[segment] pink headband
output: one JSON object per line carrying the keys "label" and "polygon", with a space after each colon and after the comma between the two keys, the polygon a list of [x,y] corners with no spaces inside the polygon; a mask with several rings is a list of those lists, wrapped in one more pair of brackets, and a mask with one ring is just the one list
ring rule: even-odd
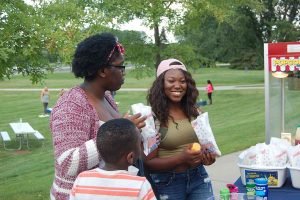
{"label": "pink headband", "polygon": [[125,54],[125,50],[123,46],[122,47],[121,43],[117,42],[116,44],[110,53],[107,60],[109,62],[116,48],[117,48],[121,55],[124,55]]}
{"label": "pink headband", "polygon": [[[180,61],[176,59],[169,59],[165,60],[162,60],[157,69],[157,77],[166,71],[172,69],[181,69],[185,71],[187,71],[187,70],[184,64]],[[171,64],[173,63],[181,63],[179,64]]]}

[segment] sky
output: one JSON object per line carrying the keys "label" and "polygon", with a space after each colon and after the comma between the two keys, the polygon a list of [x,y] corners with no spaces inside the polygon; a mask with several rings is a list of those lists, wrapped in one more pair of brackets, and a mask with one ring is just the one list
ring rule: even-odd
{"label": "sky", "polygon": [[120,29],[123,30],[127,30],[142,31],[146,33],[147,35],[148,36],[152,38],[153,40],[154,36],[153,30],[150,29],[142,24],[144,22],[140,19],[135,19],[125,24],[120,25]]}
{"label": "sky", "polygon": [[[120,24],[120,29],[123,30],[127,30],[144,31],[154,42],[154,30],[152,30],[149,28],[143,25],[143,21],[140,19],[135,19],[125,24],[121,25]],[[166,36],[168,41],[170,42],[174,42],[176,41],[174,35],[172,33],[168,32],[166,32]],[[166,24],[165,20],[162,24],[165,25],[167,25]]]}

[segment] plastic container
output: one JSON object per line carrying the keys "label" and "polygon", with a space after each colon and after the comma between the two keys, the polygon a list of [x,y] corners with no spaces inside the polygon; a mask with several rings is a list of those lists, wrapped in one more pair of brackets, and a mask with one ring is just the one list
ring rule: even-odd
{"label": "plastic container", "polygon": [[[256,200],[256,196],[250,196],[244,193],[230,193],[228,197],[231,200],[231,199],[242,200]],[[208,200],[224,200],[222,199],[224,198],[219,195],[215,196],[213,196],[207,199]]]}
{"label": "plastic container", "polygon": [[253,180],[253,182],[255,178],[267,178],[268,180],[268,187],[271,188],[280,188],[285,183],[287,175],[287,168],[286,166],[282,167],[254,167],[238,164],[238,166],[240,170],[241,178],[243,185],[246,185],[246,175],[250,173],[251,173],[255,176],[256,176]]}
{"label": "plastic container", "polygon": [[300,189],[300,168],[296,168],[294,167],[288,166],[288,168],[290,172],[291,176],[292,184],[294,188]]}

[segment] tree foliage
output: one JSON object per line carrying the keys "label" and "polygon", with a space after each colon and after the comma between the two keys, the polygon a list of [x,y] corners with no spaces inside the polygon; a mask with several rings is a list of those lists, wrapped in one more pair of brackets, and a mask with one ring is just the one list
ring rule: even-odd
{"label": "tree foliage", "polygon": [[[34,0],[34,5],[25,4],[23,0],[1,0],[0,5],[0,78],[9,77],[16,72],[30,76],[33,83],[39,82],[44,78],[47,71],[53,71],[55,65],[49,65],[50,61],[70,64],[76,44],[88,36],[99,32],[108,31],[116,34],[125,47],[128,64],[135,66],[138,71],[149,73],[162,59],[173,57],[180,59],[190,67],[195,68],[202,66],[213,66],[215,62],[230,62],[234,68],[262,68],[263,58],[263,42],[297,41],[300,37],[300,0],[209,0],[205,1],[171,0],[154,0],[150,1],[134,0],[87,0],[83,1],[65,0]],[[154,34],[154,45],[144,33],[136,31],[118,31],[119,24],[128,22],[135,18],[142,19],[145,25],[152,29]],[[167,41],[167,33],[175,31],[178,42],[173,44]]]}
{"label": "tree foliage", "polygon": [[26,4],[20,0],[14,1],[2,1],[0,5],[0,30],[1,28],[0,36],[1,40],[0,47],[0,52],[1,56],[0,63],[0,78],[9,77],[15,70],[24,75],[30,75],[33,82],[39,82],[44,76],[44,70],[48,69],[48,64],[46,56],[46,51],[44,47],[45,35],[41,34],[43,31],[43,22],[33,7]]}
{"label": "tree foliage", "polygon": [[295,41],[299,40],[299,24],[300,0],[294,0],[283,1],[279,0],[254,0],[252,1],[227,1],[232,4],[229,8],[227,3],[224,3],[224,8],[228,9],[228,12],[219,14],[214,9],[210,9],[202,2],[196,2],[190,3],[191,10],[185,17],[184,23],[177,32],[178,35],[182,35],[185,41],[194,45],[197,57],[203,56],[213,61],[226,62],[230,62],[234,68],[247,68],[252,69],[263,68],[263,42],[278,42]]}
{"label": "tree foliage", "polygon": [[113,23],[113,19],[110,15],[106,15],[99,7],[99,2],[95,1],[54,0],[50,1],[46,0],[36,0],[34,5],[25,4],[22,0],[10,1],[7,0],[0,3],[0,8],[1,12],[0,17],[0,40],[0,78],[9,77],[16,72],[21,73],[24,75],[29,75],[33,83],[41,82],[45,77],[46,71],[53,71],[57,65],[49,65],[49,61],[65,64],[70,64],[75,49],[78,42],[91,35],[102,32],[112,32],[117,35],[126,48],[126,54],[128,62],[140,66],[148,66],[153,65],[153,61],[149,58],[154,57],[153,53],[155,48],[152,44],[145,45],[145,41],[147,37],[144,32],[128,31],[118,31],[108,26]]}
{"label": "tree foliage", "polygon": [[[104,0],[99,3],[99,7],[108,15],[109,15],[117,20],[117,22],[125,22],[129,21],[134,18],[138,18],[143,20],[145,25],[152,29],[154,34],[154,43],[156,47],[152,48],[155,54],[155,63],[152,63],[150,67],[155,66],[157,67],[161,60],[162,51],[163,47],[163,42],[165,38],[163,37],[165,28],[169,29],[176,24],[180,20],[183,11],[179,9],[176,9],[176,6],[182,5],[182,1],[178,0],[154,0],[150,1],[138,0],[125,0],[121,1],[117,0]],[[168,20],[167,24],[162,23],[165,19],[169,19]]]}

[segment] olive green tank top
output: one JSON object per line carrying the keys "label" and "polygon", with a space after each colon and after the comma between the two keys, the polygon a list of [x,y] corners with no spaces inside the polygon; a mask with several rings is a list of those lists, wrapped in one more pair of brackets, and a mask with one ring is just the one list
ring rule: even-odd
{"label": "olive green tank top", "polygon": [[183,149],[187,147],[189,143],[198,142],[198,140],[194,130],[191,125],[190,121],[187,119],[183,119],[181,120],[175,120],[176,124],[174,122],[170,121],[168,125],[170,126],[168,128],[164,127],[160,127],[159,131],[161,134],[161,140],[158,151],[158,157],[160,158],[169,157],[183,151]]}

